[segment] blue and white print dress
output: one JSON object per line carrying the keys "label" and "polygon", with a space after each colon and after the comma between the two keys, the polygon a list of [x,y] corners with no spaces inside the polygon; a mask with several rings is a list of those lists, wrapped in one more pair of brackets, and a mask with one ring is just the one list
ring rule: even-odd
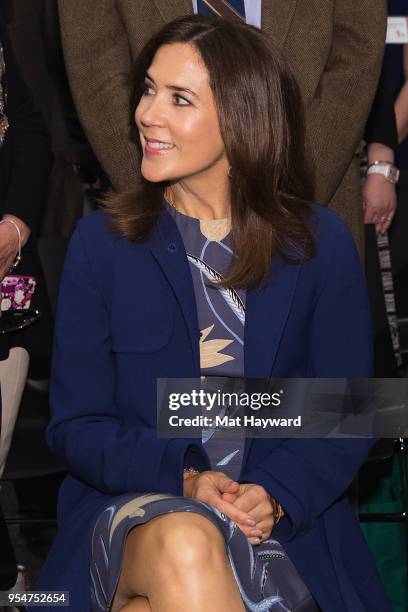
{"label": "blue and white print dress", "polygon": [[[115,504],[107,507],[98,518],[93,532],[91,556],[91,591],[93,610],[100,612],[110,610],[120,575],[123,552],[127,535],[134,526],[144,523],[159,515],[175,512],[195,512],[212,521],[224,536],[227,554],[247,612],[287,611],[317,612],[319,608],[280,543],[272,538],[256,546],[250,544],[246,537],[233,521],[213,507],[195,499],[152,492],[148,494],[126,494],[118,497]],[[218,377],[242,378],[244,373],[245,290],[219,289],[208,284],[225,276],[234,255],[231,248],[230,219],[205,221],[186,216],[167,204],[168,210],[177,225],[183,240],[193,280],[200,333],[200,363],[204,384],[215,384]],[[220,430],[202,430],[202,441],[213,470],[222,471],[235,480],[239,476],[244,450],[245,432],[227,436]]]}

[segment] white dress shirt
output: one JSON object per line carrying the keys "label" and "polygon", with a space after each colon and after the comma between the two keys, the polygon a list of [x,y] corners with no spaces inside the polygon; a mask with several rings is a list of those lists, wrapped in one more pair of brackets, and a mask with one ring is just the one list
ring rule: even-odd
{"label": "white dress shirt", "polygon": [[[256,27],[261,28],[261,16],[262,0],[244,0],[246,17],[246,21],[247,23]],[[192,0],[193,9],[195,14],[197,13],[197,0]]]}

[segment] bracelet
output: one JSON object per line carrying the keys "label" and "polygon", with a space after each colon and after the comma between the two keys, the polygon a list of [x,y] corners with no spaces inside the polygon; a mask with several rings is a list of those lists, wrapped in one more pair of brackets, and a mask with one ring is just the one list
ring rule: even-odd
{"label": "bracelet", "polygon": [[394,162],[390,160],[375,160],[375,161],[369,164],[368,167],[369,168],[373,166],[379,165],[382,164],[388,164],[395,165],[395,162]]}
{"label": "bracelet", "polygon": [[183,476],[192,475],[194,475],[200,473],[198,470],[192,467],[187,467],[189,468],[184,468],[183,472]]}
{"label": "bracelet", "polygon": [[281,505],[272,497],[270,497],[270,498],[273,508],[272,512],[274,523],[275,526],[279,521],[285,514],[285,513]]}
{"label": "bracelet", "polygon": [[4,219],[0,221],[0,224],[7,223],[8,223],[12,224],[15,228],[17,232],[18,236],[18,254],[16,258],[10,268],[9,271],[10,272],[17,267],[20,262],[22,258],[21,253],[22,244],[21,235],[21,231],[18,225],[14,220],[10,219]]}

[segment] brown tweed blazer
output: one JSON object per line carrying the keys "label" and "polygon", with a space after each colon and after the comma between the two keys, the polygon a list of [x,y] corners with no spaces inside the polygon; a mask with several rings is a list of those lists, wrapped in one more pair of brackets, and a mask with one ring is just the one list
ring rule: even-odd
{"label": "brown tweed blazer", "polygon": [[[376,89],[384,49],[386,25],[386,0],[262,0],[262,28],[272,37],[289,61],[298,80],[306,108],[307,142],[315,180],[315,201],[333,207],[349,225],[362,252],[364,236],[362,201],[359,176],[358,154],[366,121]],[[128,76],[134,59],[150,36],[166,22],[192,11],[192,0],[82,0],[78,2],[59,0],[60,19],[65,57],[73,94],[83,126],[96,153],[116,189],[131,188],[138,171],[136,147],[131,141]]]}

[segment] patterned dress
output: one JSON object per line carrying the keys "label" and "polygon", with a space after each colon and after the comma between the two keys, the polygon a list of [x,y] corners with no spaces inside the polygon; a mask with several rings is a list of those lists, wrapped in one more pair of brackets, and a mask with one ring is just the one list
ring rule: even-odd
{"label": "patterned dress", "polygon": [[[319,608],[279,542],[272,538],[257,546],[251,545],[244,534],[233,521],[213,507],[195,499],[152,493],[140,495],[130,494],[122,495],[99,516],[93,532],[91,557],[91,592],[94,611],[109,610],[117,587],[126,537],[132,527],[146,522],[157,516],[174,512],[193,512],[204,516],[219,528],[225,540],[227,554],[247,612],[289,611],[304,612],[317,612]],[[216,387],[221,376],[225,384],[226,377],[242,378],[244,373],[245,290],[219,289],[208,284],[225,275],[234,256],[231,248],[230,219],[203,221],[185,215],[168,206],[169,211],[175,222],[183,239],[194,285],[200,334],[200,363],[204,386]],[[232,436],[218,429],[202,430],[202,444],[210,460],[211,469],[224,472],[234,479],[238,478],[241,468],[245,438],[245,431]]]}
{"label": "patterned dress", "polygon": [[[230,219],[203,221],[184,215],[169,206],[169,211],[177,225],[184,243],[193,281],[200,334],[200,368],[202,376],[202,385],[206,390],[212,388],[216,389],[229,378],[244,378],[244,338],[246,294],[244,290],[220,289],[210,284],[225,276],[233,258],[230,231]],[[238,478],[241,468],[245,438],[244,430],[240,435],[224,435],[220,429],[204,430],[202,434],[202,443],[209,457],[212,469],[224,472],[233,479]],[[211,416],[221,415],[221,410]]]}

